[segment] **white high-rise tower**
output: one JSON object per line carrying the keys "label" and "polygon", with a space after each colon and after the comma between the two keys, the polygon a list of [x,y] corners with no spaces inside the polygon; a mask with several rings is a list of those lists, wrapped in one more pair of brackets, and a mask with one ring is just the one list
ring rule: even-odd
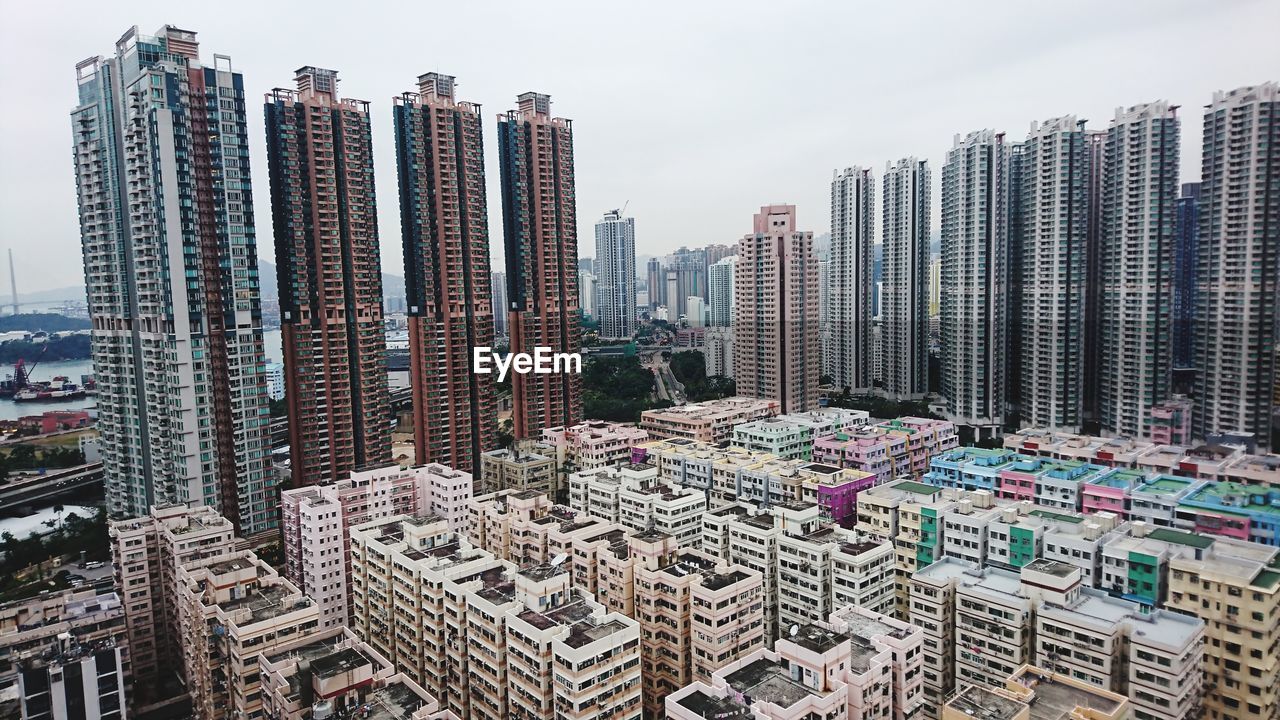
{"label": "white high-rise tower", "polygon": [[1020,249],[1021,297],[1013,300],[1021,305],[1020,347],[1021,425],[1075,431],[1082,422],[1087,259],[1086,239],[1088,215],[1087,186],[1088,164],[1084,123],[1071,115],[1034,124],[1020,152],[1021,184],[1012,190],[1018,195],[1021,235],[1013,240]]}
{"label": "white high-rise tower", "polygon": [[1167,399],[1173,354],[1173,278],[1180,131],[1176,108],[1163,101],[1118,110],[1105,139],[1102,174],[1102,211],[1098,271],[1098,415],[1103,433],[1134,437],[1148,437],[1151,407]]}
{"label": "white high-rise tower", "polygon": [[850,167],[837,174],[831,182],[831,241],[828,271],[829,295],[828,317],[830,337],[827,354],[832,359],[825,371],[834,378],[836,388],[867,390],[872,387],[873,367],[872,329],[874,208],[874,179],[870,168]]}
{"label": "white high-rise tower", "polygon": [[882,347],[885,389],[891,396],[902,399],[923,397],[928,391],[928,328],[927,295],[930,234],[929,226],[930,172],[927,161],[907,158],[886,166],[884,181],[882,234],[884,247],[882,300],[883,342]]}
{"label": "white high-rise tower", "polygon": [[634,218],[622,218],[619,210],[608,211],[595,225],[596,243],[595,271],[596,279],[596,301],[595,316],[599,319],[601,338],[629,339],[634,335],[636,319],[636,284]]}
{"label": "white high-rise tower", "polygon": [[1008,295],[1008,256],[1009,149],[1002,134],[982,129],[963,138],[957,135],[942,171],[941,202],[940,335],[942,348],[941,391],[947,402],[949,418],[955,423],[974,427],[977,435],[998,433],[1003,422],[1006,393],[1006,334]]}
{"label": "white high-rise tower", "polygon": [[154,505],[173,503],[214,506],[246,536],[278,527],[277,475],[269,469],[269,415],[243,78],[219,55],[212,67],[201,64],[196,33],[166,25],[153,36],[130,29],[117,43],[114,58],[92,57],[76,65],[79,102],[71,114],[78,203],[94,365],[98,386],[98,428],[101,433],[107,508],[116,517],[146,515]]}
{"label": "white high-rise tower", "polygon": [[1205,110],[1201,185],[1194,358],[1197,374],[1197,404],[1194,426],[1196,436],[1239,431],[1252,433],[1261,447],[1270,447],[1271,409],[1280,402],[1280,362],[1277,358],[1280,291],[1280,194],[1277,190],[1280,163],[1280,83],[1272,82],[1216,94]]}
{"label": "white high-rise tower", "polygon": [[715,327],[732,327],[734,315],[734,289],[735,267],[738,259],[737,255],[730,255],[710,265],[708,271],[708,281],[709,303],[711,319],[709,325]]}

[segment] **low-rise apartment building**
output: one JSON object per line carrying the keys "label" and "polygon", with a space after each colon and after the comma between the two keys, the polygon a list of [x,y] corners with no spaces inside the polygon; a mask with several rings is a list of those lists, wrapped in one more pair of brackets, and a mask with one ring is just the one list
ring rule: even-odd
{"label": "low-rise apartment building", "polygon": [[722,399],[661,409],[642,411],[639,427],[655,439],[681,438],[704,443],[721,443],[731,439],[734,426],[777,415],[781,407],[776,400],[759,399],[746,397],[732,397]]}
{"label": "low-rise apartment building", "polygon": [[468,505],[472,496],[472,475],[437,463],[410,468],[395,465],[352,471],[348,478],[330,483],[286,490],[280,494],[286,576],[316,602],[320,610],[322,627],[343,627],[349,621],[350,591],[347,580],[350,573],[350,527],[381,518],[404,514],[413,515],[435,514],[445,519],[452,530],[464,530],[468,523]]}
{"label": "low-rise apartment building", "polygon": [[118,592],[99,593],[91,590],[67,590],[0,605],[0,689],[9,688],[18,682],[19,670],[23,663],[49,654],[58,655],[70,650],[58,639],[67,634],[80,646],[93,646],[104,642],[120,650],[122,676],[127,679],[132,672],[124,605]]}
{"label": "low-rise apartment building", "polygon": [[927,472],[930,457],[956,447],[958,443],[954,425],[947,421],[919,418],[906,417],[857,427],[817,438],[814,443],[813,460],[826,464],[863,471],[875,477],[873,485],[880,485],[896,479],[912,478],[917,480]]}
{"label": "low-rise apartment building", "polygon": [[356,590],[356,633],[434,695],[446,698],[447,709],[464,718],[573,717],[641,717],[640,638],[638,622],[605,608],[577,584],[567,557],[556,557],[553,562],[518,568],[456,537],[439,521],[398,517],[353,528],[353,584]]}
{"label": "low-rise apartment building", "polygon": [[714,672],[709,682],[697,681],[665,697],[666,717],[687,720],[707,718],[739,718],[796,720],[818,718],[869,720],[891,717],[900,720],[913,716],[919,695],[919,667],[922,651],[920,629],[859,608],[831,618],[829,623],[797,625],[771,650],[761,649]]}
{"label": "low-rise apartment building", "polygon": [[1168,609],[1200,618],[1205,623],[1204,686],[1204,717],[1216,720],[1245,717],[1273,717],[1280,706],[1280,656],[1274,649],[1280,641],[1280,549],[1226,538],[1215,538],[1206,552],[1170,558],[1168,564]]}
{"label": "low-rise apartment building", "polygon": [[941,706],[939,717],[943,720],[970,720],[977,717],[986,720],[1126,720],[1130,715],[1129,701],[1122,695],[1089,685],[1078,680],[1026,664],[997,686],[968,685]]}
{"label": "low-rise apartment building", "polygon": [[264,716],[276,720],[313,720],[317,717],[362,717],[404,720],[457,720],[456,715],[440,709],[437,701],[420,686],[397,671],[389,661],[345,628],[332,628],[285,644],[258,657]]}
{"label": "low-rise apartment building", "polygon": [[632,447],[642,444],[650,438],[648,432],[638,427],[612,422],[590,420],[576,425],[543,429],[542,440],[549,446],[555,447],[559,456],[558,461],[563,466],[578,471],[625,464],[630,461]]}
{"label": "low-rise apartment building", "polygon": [[264,718],[258,656],[317,631],[320,620],[318,607],[297,588],[251,552],[241,551],[209,563],[178,567],[175,591],[185,678],[195,716],[209,720]]}
{"label": "low-rise apartment building", "polygon": [[752,451],[769,453],[784,459],[811,460],[814,440],[818,437],[830,435],[847,428],[865,425],[870,421],[868,412],[835,408],[822,408],[813,411],[785,414],[774,417],[738,424],[733,428],[732,441],[734,445]]}
{"label": "low-rise apartment building", "polygon": [[212,508],[177,506],[154,507],[150,515],[110,523],[108,530],[111,545],[115,580],[124,608],[133,683],[145,697],[159,674],[182,665],[177,599],[177,574],[180,567],[189,563],[207,562],[230,555],[239,547],[233,524]]}
{"label": "low-rise apartment building", "polygon": [[474,494],[488,494],[504,490],[529,490],[542,493],[555,500],[560,489],[560,469],[557,464],[555,448],[544,443],[531,441],[518,441],[510,448],[504,448],[487,451],[481,454],[479,480],[474,490]]}
{"label": "low-rise apartment building", "polygon": [[123,720],[126,716],[127,658],[125,646],[112,637],[90,640],[73,636],[70,632],[63,632],[39,653],[29,654],[20,661],[17,692],[19,716],[25,720]]}

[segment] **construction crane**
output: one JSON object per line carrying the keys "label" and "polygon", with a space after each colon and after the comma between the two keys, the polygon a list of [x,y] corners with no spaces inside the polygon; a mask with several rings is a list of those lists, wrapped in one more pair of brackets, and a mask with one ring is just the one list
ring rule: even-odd
{"label": "construction crane", "polygon": [[45,344],[37,357],[28,369],[24,358],[19,358],[15,363],[12,377],[0,382],[0,397],[12,397],[18,392],[28,387],[31,373],[35,370],[47,349],[47,344]]}

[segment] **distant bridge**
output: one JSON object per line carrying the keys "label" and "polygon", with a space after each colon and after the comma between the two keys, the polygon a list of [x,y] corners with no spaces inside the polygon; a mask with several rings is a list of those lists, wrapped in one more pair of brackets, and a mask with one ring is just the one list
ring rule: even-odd
{"label": "distant bridge", "polygon": [[102,462],[96,462],[65,469],[48,472],[42,475],[14,478],[0,488],[0,509],[4,509],[46,501],[65,494],[102,485],[104,476]]}

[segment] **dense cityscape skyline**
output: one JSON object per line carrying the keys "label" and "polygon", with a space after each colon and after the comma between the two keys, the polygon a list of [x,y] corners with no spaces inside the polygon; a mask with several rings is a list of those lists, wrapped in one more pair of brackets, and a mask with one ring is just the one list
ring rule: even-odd
{"label": "dense cityscape skyline", "polygon": [[[0,715],[35,720],[598,720],[1280,720],[1280,295],[1280,83],[1265,33],[1253,53],[1201,44],[1228,59],[1194,98],[1136,62],[1102,83],[1080,44],[1110,48],[1110,67],[1199,17],[1201,35],[1223,16],[1280,16],[1245,3],[1205,16],[1182,4],[1154,21],[1123,5],[1080,19],[1022,9],[980,24],[1007,52],[991,67],[987,51],[948,57],[952,82],[890,91],[831,126],[843,101],[805,100],[823,112],[772,113],[730,130],[681,94],[700,73],[722,71],[759,103],[771,72],[696,58],[680,81],[656,82],[670,58],[644,63],[645,96],[623,80],[611,100],[585,89],[611,62],[556,83],[564,36],[524,36],[529,62],[483,71],[467,58],[419,69],[401,61],[397,26],[378,37],[377,65],[333,48],[274,75],[239,59],[245,34],[215,23],[100,28],[66,67],[77,96],[61,109],[61,182],[74,188],[87,305],[24,313],[16,296],[4,349],[18,353],[0,400],[72,404],[0,424],[0,514],[55,518],[0,544]],[[1094,86],[1127,93],[1105,113],[1044,79],[1066,51]],[[91,375],[31,378],[50,348],[75,341],[92,360]],[[978,13],[946,9],[924,24],[956,34]],[[977,75],[1006,99],[975,110],[965,89]],[[654,189],[647,199],[586,205],[629,185]],[[491,74],[532,76],[519,90],[494,95]],[[648,31],[640,21],[610,46],[619,56]],[[914,57],[869,83],[920,75]],[[975,121],[1018,108],[1026,122]],[[395,73],[399,94],[366,96]],[[802,8],[772,29],[809,26]],[[1051,21],[1058,33],[1047,40],[1027,31]],[[611,162],[583,174],[584,154]],[[268,267],[279,297],[263,293]]]}
{"label": "dense cityscape skyline", "polygon": [[[75,202],[56,171],[45,170],[50,158],[65,157],[64,137],[34,119],[70,106],[63,69],[83,58],[83,48],[102,44],[91,29],[126,26],[138,19],[144,31],[175,19],[218,39],[219,52],[229,53],[249,83],[247,94],[258,98],[303,64],[340,68],[356,96],[371,101],[374,154],[378,168],[393,168],[392,118],[388,101],[403,89],[403,78],[440,67],[457,73],[467,82],[461,92],[490,108],[503,107],[512,96],[535,87],[562,99],[558,112],[591,129],[579,142],[580,237],[588,237],[596,216],[629,200],[638,225],[637,255],[662,255],[684,246],[733,241],[745,230],[741,218],[765,202],[793,202],[809,217],[816,236],[827,228],[826,199],[830,170],[856,164],[880,167],[885,161],[915,153],[939,169],[953,134],[987,126],[1020,138],[1032,119],[1073,112],[1101,127],[1118,106],[1163,99],[1188,108],[1198,107],[1217,89],[1257,83],[1271,46],[1248,37],[1278,18],[1268,3],[1240,3],[1205,14],[1198,5],[1160,6],[1165,25],[1146,27],[1152,16],[1136,6],[1108,9],[1108,26],[1039,17],[1039,9],[1011,7],[1008,18],[980,31],[997,34],[1007,24],[1053,22],[1061,37],[1042,47],[1019,38],[957,45],[948,33],[920,43],[926,52],[917,63],[856,80],[839,96],[814,86],[814,72],[839,58],[824,50],[811,60],[789,57],[787,65],[758,67],[766,78],[786,73],[798,93],[808,88],[821,102],[800,118],[766,122],[744,129],[706,131],[716,142],[673,146],[668,121],[639,127],[602,111],[622,99],[611,88],[629,75],[614,62],[581,69],[571,65],[572,54],[552,44],[525,75],[495,69],[476,45],[447,46],[426,58],[386,41],[376,58],[335,45],[318,53],[301,38],[254,42],[254,25],[195,7],[178,19],[161,10],[82,10],[81,19],[0,67],[0,84],[22,95],[33,111],[15,119],[21,129],[0,140],[4,157],[15,159],[0,170],[0,232],[21,239],[5,243],[15,249],[20,293],[78,284],[74,271],[22,272],[40,265],[45,247],[75,253],[76,229],[67,219]],[[708,82],[690,97],[698,77],[710,81],[720,66],[702,67],[685,51],[655,62],[683,64],[684,81],[665,90],[707,122],[747,100],[741,80]],[[876,98],[879,108],[909,107],[896,98],[916,96],[936,81],[923,70],[943,58],[956,74],[931,94],[930,107],[945,107],[947,113],[858,112],[857,133],[835,133],[840,108],[858,98]],[[1050,87],[1028,82],[1014,95],[974,91],[1064,62],[1067,56],[1081,68]],[[1186,112],[1179,176],[1189,183],[1200,173],[1190,142],[1199,136],[1199,113]],[[748,165],[716,155],[736,156],[744,145],[780,133],[790,138]],[[782,20],[819,38],[836,25],[800,11]],[[254,167],[266,168],[266,151],[260,117],[249,122],[249,146]],[[628,48],[656,37],[648,13],[637,10],[637,22],[628,23]],[[3,33],[49,21],[41,14],[53,6],[21,7]],[[379,235],[394,238],[399,230],[396,203],[384,201],[379,208]],[[688,34],[706,32],[709,22],[738,22],[698,8],[689,19]],[[583,7],[583,26],[558,31],[591,44],[594,9]],[[715,181],[698,172],[663,178],[677,151],[685,167],[714,169]],[[886,16],[859,16],[870,43],[877,23],[892,23],[901,10],[885,9]],[[397,275],[403,271],[398,248],[383,246],[382,268]],[[395,176],[380,171],[375,183],[384,200],[395,197]],[[1181,64],[1179,47],[1203,47],[1202,62]],[[1128,70],[1096,83],[1105,63],[1127,64]],[[269,207],[266,182],[255,188],[260,215]],[[497,196],[496,162],[488,159],[489,195]],[[1108,42],[1108,34],[1132,31],[1130,44]],[[494,242],[491,261],[496,270],[502,268],[501,246]],[[485,123],[485,144],[495,147],[496,129]],[[23,48],[22,37],[6,37],[5,48]],[[1155,72],[1163,64],[1178,63],[1177,74]],[[637,153],[648,137],[660,151]],[[629,166],[628,174],[610,173],[616,162]],[[523,21],[541,27],[547,20],[531,15]],[[497,227],[498,209],[490,207],[490,226]],[[1001,46],[999,58],[980,49]],[[377,33],[398,32],[382,24]]]}

